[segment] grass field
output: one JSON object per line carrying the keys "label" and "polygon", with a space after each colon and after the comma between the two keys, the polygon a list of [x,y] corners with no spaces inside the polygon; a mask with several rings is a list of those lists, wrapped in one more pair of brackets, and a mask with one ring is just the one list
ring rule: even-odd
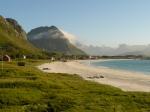
{"label": "grass field", "polygon": [[35,66],[39,64],[44,61],[38,61],[28,60],[25,67],[21,67],[17,66],[16,62],[4,63],[4,70],[0,72],[0,112],[150,112],[150,93],[138,92],[124,92],[117,88],[92,82],[86,81],[76,75],[56,74],[44,73],[38,70]]}

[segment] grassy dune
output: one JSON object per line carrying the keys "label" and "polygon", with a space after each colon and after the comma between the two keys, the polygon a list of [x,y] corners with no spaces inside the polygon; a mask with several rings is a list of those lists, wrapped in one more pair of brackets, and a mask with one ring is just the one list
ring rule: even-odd
{"label": "grassy dune", "polygon": [[86,81],[76,75],[58,74],[43,73],[34,67],[42,62],[40,61],[27,61],[25,67],[18,67],[15,62],[7,63],[4,64],[4,70],[0,72],[0,112],[150,112],[150,93],[134,92],[124,92],[117,88],[105,85],[98,84],[93,82]]}

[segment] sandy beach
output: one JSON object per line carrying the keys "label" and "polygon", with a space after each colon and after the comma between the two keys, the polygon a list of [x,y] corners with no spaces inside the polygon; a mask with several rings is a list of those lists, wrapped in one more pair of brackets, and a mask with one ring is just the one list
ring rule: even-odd
{"label": "sandy beach", "polygon": [[[102,84],[113,85],[111,86],[117,87],[125,91],[139,91],[150,92],[150,76],[141,73],[135,72],[131,72],[129,71],[112,69],[104,67],[95,67],[86,65],[82,63],[80,62],[82,61],[71,61],[67,62],[60,62],[46,63],[39,66],[37,67],[41,70],[45,72],[52,73],[61,73],[76,74],[82,77],[86,80],[94,81]],[[43,69],[46,68],[45,70]],[[99,77],[102,76],[104,77]]]}

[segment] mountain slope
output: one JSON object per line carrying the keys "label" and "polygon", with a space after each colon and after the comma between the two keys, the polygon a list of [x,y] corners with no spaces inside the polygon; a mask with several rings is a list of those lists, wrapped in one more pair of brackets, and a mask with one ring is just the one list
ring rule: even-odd
{"label": "mountain slope", "polygon": [[23,28],[19,25],[17,21],[11,18],[6,18],[7,22],[9,22],[11,26],[15,29],[19,36],[20,34],[20,37],[24,37],[22,38],[27,39],[27,37],[26,33]]}
{"label": "mountain slope", "polygon": [[53,26],[49,27],[39,27],[32,30],[28,33],[28,39],[31,43],[37,47],[47,51],[50,52],[59,52],[69,55],[85,55],[85,53],[81,50],[76,47],[72,44],[71,43],[65,36],[63,32],[60,31],[57,27]]}
{"label": "mountain slope", "polygon": [[33,54],[34,55],[39,53],[39,50],[36,48],[26,40],[26,34],[24,30],[22,28],[17,22],[16,20],[8,18],[6,20],[4,17],[0,16],[0,47],[3,48],[3,52],[6,54],[8,54],[14,56],[24,54],[31,54],[29,55]]}

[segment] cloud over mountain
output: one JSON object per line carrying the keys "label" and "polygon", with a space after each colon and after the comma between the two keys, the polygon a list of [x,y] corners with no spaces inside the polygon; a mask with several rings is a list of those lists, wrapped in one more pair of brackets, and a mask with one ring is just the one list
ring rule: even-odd
{"label": "cloud over mountain", "polygon": [[31,30],[28,34],[28,39],[31,43],[37,47],[47,51],[50,52],[59,52],[69,55],[85,55],[85,53],[74,45],[72,44],[75,40],[75,36],[69,33],[59,29],[57,27],[53,26],[49,27],[39,27]]}
{"label": "cloud over mountain", "polygon": [[64,38],[68,39],[72,44],[76,44],[75,43],[77,39],[78,38],[74,35],[61,29],[59,30],[64,34]]}

